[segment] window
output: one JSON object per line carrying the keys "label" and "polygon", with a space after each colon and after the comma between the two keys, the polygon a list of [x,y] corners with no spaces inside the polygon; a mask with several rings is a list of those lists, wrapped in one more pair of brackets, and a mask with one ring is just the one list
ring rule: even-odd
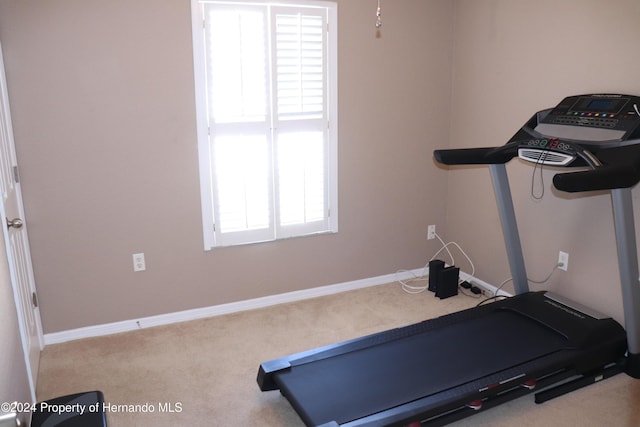
{"label": "window", "polygon": [[334,2],[301,0],[272,3],[265,1],[192,1],[195,84],[204,236],[205,248],[266,241],[318,233],[337,232],[337,40],[337,6]]}

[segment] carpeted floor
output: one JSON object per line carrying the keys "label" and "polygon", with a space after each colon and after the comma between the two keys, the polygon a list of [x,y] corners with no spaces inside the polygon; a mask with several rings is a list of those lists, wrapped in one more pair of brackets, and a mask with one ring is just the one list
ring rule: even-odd
{"label": "carpeted floor", "polygon": [[[279,391],[261,393],[255,381],[259,363],[281,356],[431,318],[475,305],[479,300],[460,295],[444,300],[437,299],[430,293],[411,295],[404,293],[398,284],[391,284],[262,309],[126,333],[47,346],[42,354],[37,390],[39,400],[82,391],[102,390],[111,409],[107,416],[110,427],[185,426],[304,426]],[[524,397],[450,425],[456,427],[487,426],[498,427],[525,426],[640,427],[640,383],[622,374],[593,386],[540,405],[534,404],[532,395]]]}

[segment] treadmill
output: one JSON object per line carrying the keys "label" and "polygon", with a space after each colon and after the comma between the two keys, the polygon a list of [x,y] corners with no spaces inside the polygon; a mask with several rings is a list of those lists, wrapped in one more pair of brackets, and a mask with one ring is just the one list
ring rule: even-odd
{"label": "treadmill", "polygon": [[[640,378],[640,288],[631,189],[640,179],[640,97],[625,95],[591,94],[567,97],[554,108],[537,112],[505,145],[494,147],[442,150],[433,152],[437,161],[446,165],[488,164],[490,169],[515,289],[515,296],[433,319],[265,362],[260,365],[257,380],[261,391],[280,390],[307,426],[441,426],[533,392],[537,404],[624,371],[633,378]],[[625,319],[625,328],[609,317],[551,292],[530,292],[505,164],[516,157],[532,163],[566,167],[579,167],[577,171],[555,174],[553,184],[559,190],[569,192],[611,190]]]}

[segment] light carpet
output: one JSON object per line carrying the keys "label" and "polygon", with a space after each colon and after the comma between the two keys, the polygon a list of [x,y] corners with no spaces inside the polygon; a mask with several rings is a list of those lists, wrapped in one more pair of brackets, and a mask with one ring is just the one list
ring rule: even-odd
{"label": "light carpet", "polygon": [[[420,321],[474,306],[479,300],[462,295],[439,301],[430,293],[411,295],[403,292],[398,284],[389,284],[261,309],[102,337],[86,339],[47,346],[42,354],[37,389],[38,400],[84,391],[101,390],[112,410],[107,413],[109,427],[184,426],[281,426],[302,427],[303,423],[278,391],[260,392],[256,382],[258,367],[261,362],[321,346]],[[452,427],[496,427],[527,426],[640,427],[640,382],[622,374],[589,387],[537,406],[530,395],[451,424]]]}

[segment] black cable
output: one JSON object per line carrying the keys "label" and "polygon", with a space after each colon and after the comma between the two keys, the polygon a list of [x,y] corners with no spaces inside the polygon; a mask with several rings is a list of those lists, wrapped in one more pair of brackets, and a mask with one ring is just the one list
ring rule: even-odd
{"label": "black cable", "polygon": [[[531,186],[531,195],[533,199],[537,200],[541,200],[544,196],[545,190],[544,186],[543,165],[549,151],[545,149],[540,155],[536,161],[534,167],[532,175]],[[535,193],[535,175],[539,164],[540,166],[540,178],[541,192],[538,197]]]}
{"label": "black cable", "polygon": [[504,295],[495,295],[493,296],[485,299],[479,302],[476,306],[480,306],[492,301],[496,300],[502,300],[510,298]]}

